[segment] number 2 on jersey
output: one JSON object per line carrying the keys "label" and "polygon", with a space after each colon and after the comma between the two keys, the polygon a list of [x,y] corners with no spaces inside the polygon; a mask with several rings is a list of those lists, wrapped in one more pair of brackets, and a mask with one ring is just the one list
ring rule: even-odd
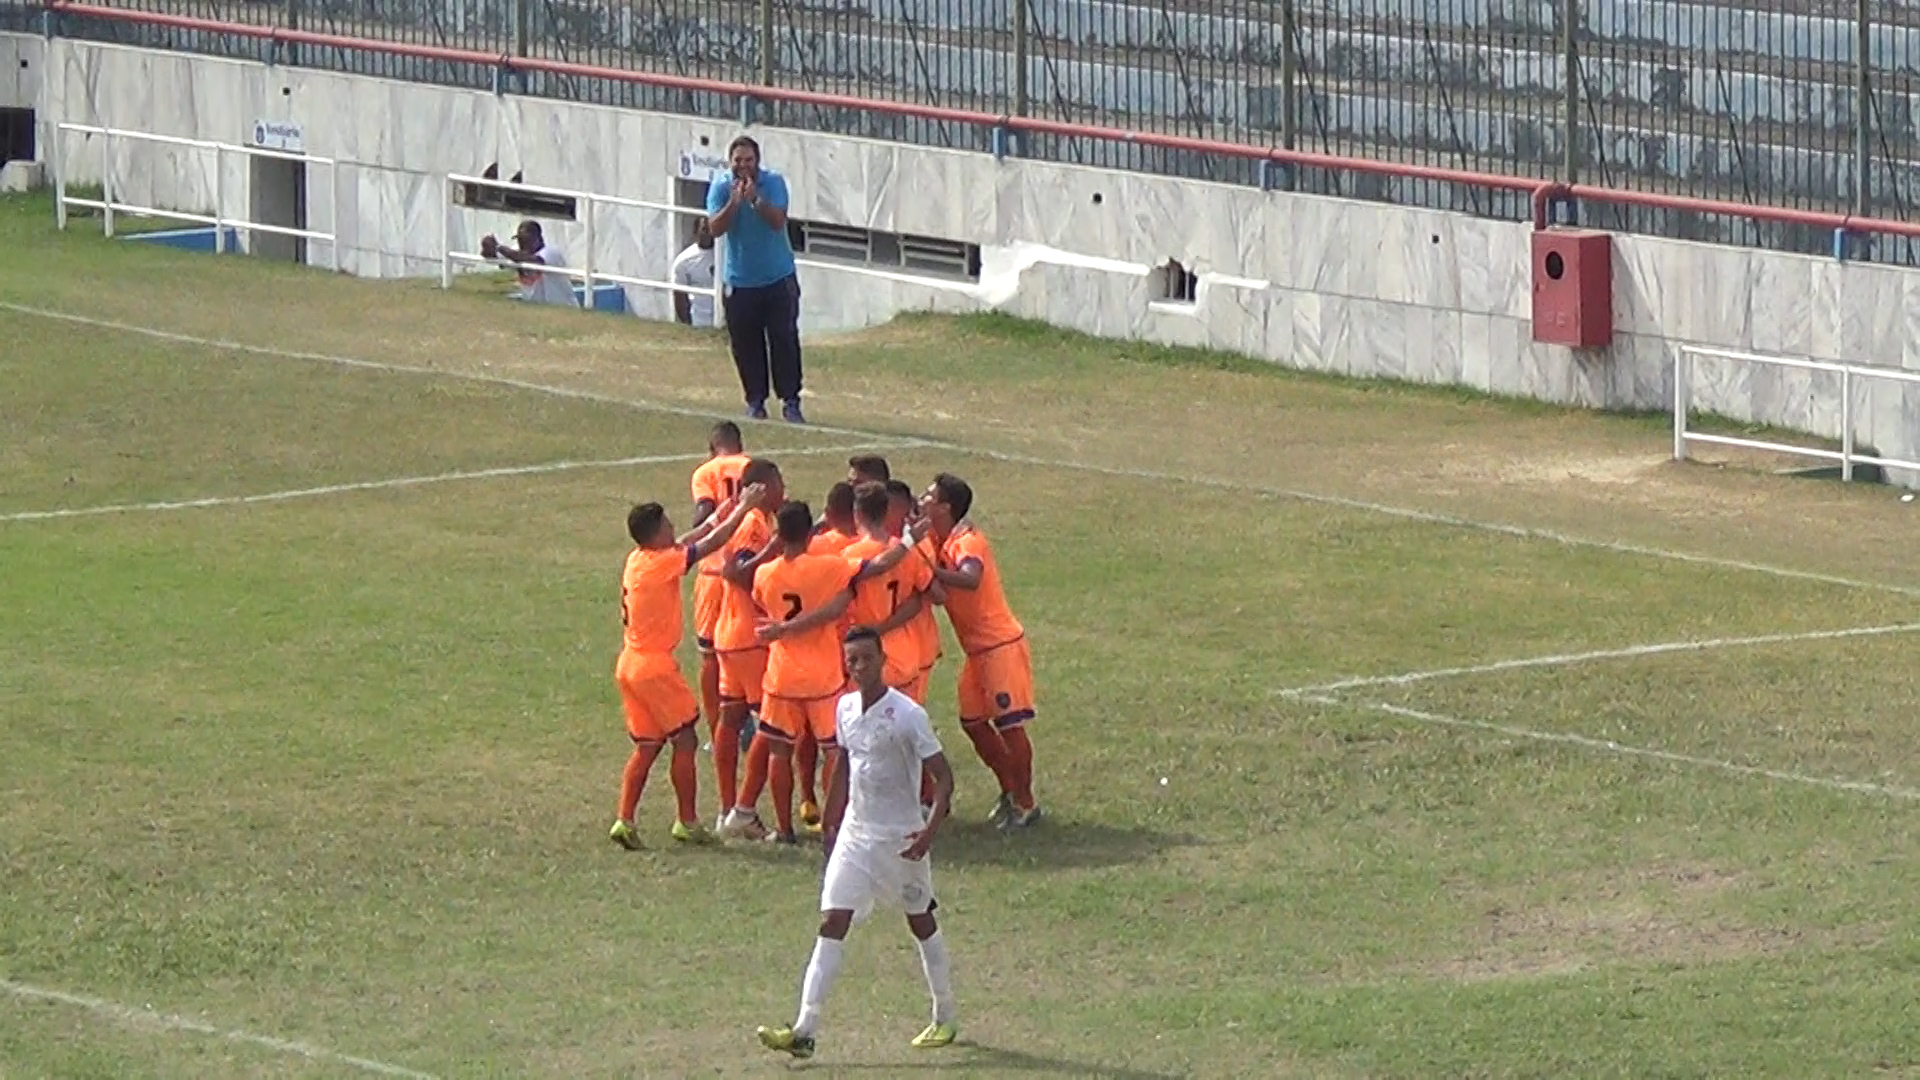
{"label": "number 2 on jersey", "polygon": [[782,593],[782,599],[790,605],[782,619],[790,621],[798,617],[802,612],[803,607],[802,598],[798,593]]}
{"label": "number 2 on jersey", "polygon": [[890,598],[890,613],[897,610],[900,605],[899,595],[900,583],[897,581],[887,581],[886,588]]}

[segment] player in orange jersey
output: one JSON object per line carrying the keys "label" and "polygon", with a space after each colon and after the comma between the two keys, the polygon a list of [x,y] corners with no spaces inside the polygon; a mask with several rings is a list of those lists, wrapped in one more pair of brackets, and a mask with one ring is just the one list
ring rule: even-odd
{"label": "player in orange jersey", "polygon": [[[923,681],[926,649],[915,624],[918,614],[943,597],[941,587],[934,579],[931,561],[918,556],[905,559],[888,572],[871,576],[856,586],[845,622],[879,632],[886,657],[886,683],[924,705],[924,690],[915,698],[915,688]],[[862,537],[845,548],[842,555],[856,562],[879,556],[896,542],[887,527],[893,503],[884,484],[868,483],[856,490],[856,511]]]}
{"label": "player in orange jersey", "polygon": [[755,511],[767,494],[764,488],[750,487],[720,512],[676,540],[668,514],[658,502],[635,506],[628,515],[628,531],[636,546],[627,558],[622,581],[623,648],[615,672],[634,748],[624,770],[617,817],[608,837],[629,850],[641,846],[633,818],[651,768],[664,746],[672,744],[671,780],[679,803],[673,835],[676,840],[699,842],[712,837],[697,821],[696,796],[697,706],[673,655],[682,637],[681,580],[690,569],[729,541],[748,514]]}
{"label": "player in orange jersey", "polygon": [[875,558],[856,564],[839,555],[817,555],[807,552],[813,530],[812,510],[803,503],[790,501],[778,513],[779,556],[757,567],[752,598],[768,616],[757,632],[760,639],[770,643],[761,724],[750,750],[747,773],[738,801],[722,830],[730,836],[764,833],[755,808],[763,785],[771,780],[776,818],[775,840],[794,843],[792,748],[803,730],[809,732],[824,751],[834,749],[834,708],[846,685],[837,626],[851,599],[851,585],[891,570],[909,554],[910,546],[897,542]]}
{"label": "player in orange jersey", "polygon": [[828,492],[823,519],[816,528],[809,550],[817,554],[834,554],[860,538],[860,532],[855,519],[855,501],[854,484],[838,481]]}
{"label": "player in orange jersey", "polygon": [[741,473],[743,483],[764,485],[767,493],[762,507],[750,513],[722,552],[722,602],[714,633],[715,651],[720,663],[721,721],[716,725],[713,740],[714,761],[721,798],[721,826],[724,832],[727,813],[737,799],[736,779],[743,734],[750,733],[753,715],[761,706],[768,651],[755,632],[760,615],[751,595],[753,575],[760,563],[777,555],[781,549],[774,541],[773,521],[767,507],[780,505],[786,491],[779,468],[767,459],[752,459]]}
{"label": "player in orange jersey", "polygon": [[850,456],[848,463],[849,468],[848,482],[856,488],[862,484],[871,482],[885,484],[892,479],[889,464],[883,456],[871,454]]}
{"label": "player in orange jersey", "polygon": [[[941,637],[934,607],[945,604],[945,589],[941,587],[929,591],[923,604],[910,623],[920,646],[918,657],[921,668],[920,675],[914,684],[902,690],[924,707],[932,672],[942,654]],[[897,480],[886,483],[890,506],[886,526],[890,535],[901,536],[909,524],[922,519],[917,498],[909,485]],[[918,553],[930,567],[939,565],[938,544],[930,532],[917,544]]]}
{"label": "player in orange jersey", "polygon": [[1026,726],[1036,713],[1030,649],[1023,628],[1006,601],[997,562],[985,536],[966,519],[974,498],[970,487],[961,478],[944,473],[938,475],[922,497],[921,507],[940,550],[934,574],[946,590],[946,611],[966,657],[958,685],[961,723],[984,763],[995,772],[1002,791],[990,818],[1004,828],[1027,828],[1040,820],[1040,809],[1033,795],[1033,753]]}
{"label": "player in orange jersey", "polygon": [[[854,490],[852,484],[841,482],[833,485],[828,494],[824,515],[809,544],[809,553],[835,555],[860,538],[854,518]],[[818,833],[822,819],[816,785],[819,750],[810,732],[802,731],[794,747],[794,760],[800,798],[799,816],[801,825],[811,832]],[[852,626],[844,617],[839,628],[842,634]]]}
{"label": "player in orange jersey", "polygon": [[[717,424],[710,431],[708,445],[710,456],[692,475],[693,525],[702,525],[721,503],[739,494],[741,473],[750,459],[744,452],[740,428],[730,420]],[[700,687],[703,712],[710,726],[720,723],[719,662],[712,643],[722,604],[721,555],[717,552],[702,563],[693,588],[695,637],[700,656]]]}

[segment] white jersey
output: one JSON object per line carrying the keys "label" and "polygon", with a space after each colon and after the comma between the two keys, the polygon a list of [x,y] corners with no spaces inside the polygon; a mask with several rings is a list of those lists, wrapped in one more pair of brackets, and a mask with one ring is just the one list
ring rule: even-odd
{"label": "white jersey", "polygon": [[919,799],[922,763],[943,751],[925,710],[897,690],[890,689],[869,709],[864,709],[859,691],[842,696],[836,709],[837,740],[845,752],[848,770],[848,804],[839,830],[843,839],[895,841],[921,829],[925,824]]}
{"label": "white jersey", "polygon": [[670,272],[670,282],[689,289],[689,312],[692,326],[706,328],[714,326],[714,309],[715,255],[712,248],[702,249],[696,244],[687,246],[674,260]]}
{"label": "white jersey", "polygon": [[574,293],[572,280],[564,275],[534,270],[527,267],[534,263],[549,266],[566,266],[565,257],[559,250],[549,245],[530,255],[529,262],[522,264],[517,273],[521,289],[521,298],[529,302],[554,305],[580,306]]}

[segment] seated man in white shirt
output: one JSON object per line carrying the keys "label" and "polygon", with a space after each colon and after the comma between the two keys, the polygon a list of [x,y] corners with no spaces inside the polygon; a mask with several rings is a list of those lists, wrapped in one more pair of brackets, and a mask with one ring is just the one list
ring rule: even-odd
{"label": "seated man in white shirt", "polygon": [[541,227],[536,221],[526,220],[519,225],[515,235],[516,246],[503,246],[492,233],[481,238],[480,253],[483,258],[504,260],[518,265],[518,278],[521,289],[519,299],[536,303],[579,307],[571,279],[562,274],[530,269],[530,265],[565,267],[565,256],[557,249],[545,244]]}
{"label": "seated man in white shirt", "polygon": [[714,297],[715,267],[714,241],[707,218],[696,218],[694,242],[676,256],[671,266],[670,281],[691,291],[675,290],[674,295],[675,318],[679,323],[699,328],[714,327]]}

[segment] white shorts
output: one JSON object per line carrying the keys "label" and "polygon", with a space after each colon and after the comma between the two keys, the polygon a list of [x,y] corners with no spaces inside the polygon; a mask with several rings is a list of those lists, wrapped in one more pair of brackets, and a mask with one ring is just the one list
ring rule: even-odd
{"label": "white shorts", "polygon": [[820,904],[820,911],[851,910],[857,923],[869,916],[876,905],[884,905],[910,916],[925,914],[936,908],[929,857],[915,862],[901,858],[899,853],[909,844],[905,838],[873,840],[839,837],[825,871]]}

